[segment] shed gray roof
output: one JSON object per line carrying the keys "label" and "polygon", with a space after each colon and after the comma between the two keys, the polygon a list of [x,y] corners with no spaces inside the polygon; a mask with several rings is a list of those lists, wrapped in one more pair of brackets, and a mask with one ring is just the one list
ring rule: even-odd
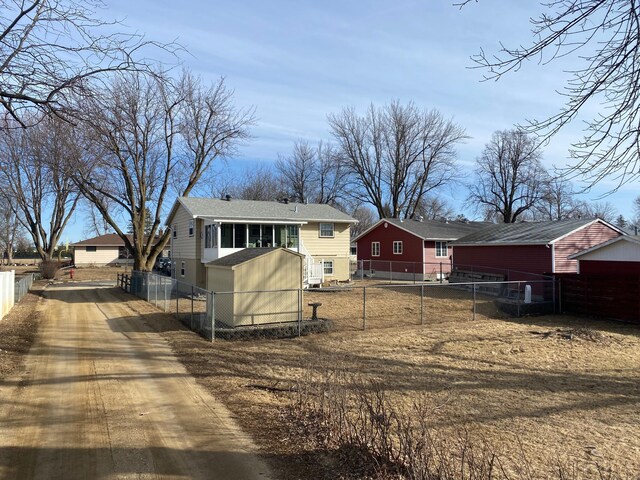
{"label": "shed gray roof", "polygon": [[536,222],[525,222],[506,224],[494,224],[483,229],[463,237],[454,242],[455,245],[505,245],[509,244],[520,245],[548,244],[572,232],[595,222],[600,222],[618,231],[618,229],[599,219],[577,219],[571,220]]}
{"label": "shed gray roof", "polygon": [[425,240],[441,240],[452,241],[476,231],[483,228],[491,224],[484,222],[469,222],[453,221],[447,222],[439,220],[425,220],[421,221],[409,219],[402,220],[398,219],[383,219],[354,239],[356,241],[363,237],[380,225],[386,222],[405,230]]}
{"label": "shed gray roof", "polygon": [[209,262],[205,265],[218,266],[225,266],[232,267],[238,265],[280,249],[280,247],[271,247],[267,248],[246,248],[237,252],[225,256]]}
{"label": "shed gray roof", "polygon": [[[329,205],[323,204],[279,203],[281,202],[242,200],[232,199],[228,201],[223,199],[180,197],[176,201],[184,206],[193,217],[209,217],[217,219],[240,220],[253,220],[260,221],[264,220],[281,221],[318,221],[356,223],[357,220]],[[177,205],[174,205],[170,219]]]}

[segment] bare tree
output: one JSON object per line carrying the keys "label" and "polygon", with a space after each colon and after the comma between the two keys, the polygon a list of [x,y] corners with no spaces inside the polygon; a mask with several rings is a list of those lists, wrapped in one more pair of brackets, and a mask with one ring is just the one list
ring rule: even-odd
{"label": "bare tree", "polygon": [[[111,227],[105,219],[91,202],[85,201],[82,207],[83,207],[85,222],[85,226],[82,233],[87,237],[100,236],[104,235],[112,231]],[[108,203],[108,198],[103,200]]]}
{"label": "bare tree", "polygon": [[547,181],[547,173],[540,161],[541,155],[533,138],[518,130],[495,131],[490,142],[486,145],[481,157],[477,160],[476,183],[468,186],[470,192],[466,202],[478,209],[484,209],[486,219],[486,212],[495,214],[499,220],[505,223],[513,223],[540,203],[545,193]]}
{"label": "bare tree", "polygon": [[[597,106],[597,115],[587,123],[587,133],[582,140],[574,143],[571,155],[576,160],[571,170],[585,176],[592,185],[608,176],[614,176],[620,185],[638,178],[640,174],[640,160],[638,154],[640,147],[640,44],[637,39],[640,28],[639,6],[636,0],[550,0],[540,3],[544,10],[538,17],[531,19],[533,40],[530,45],[512,48],[503,45],[498,54],[487,54],[482,50],[474,59],[478,66],[485,69],[487,79],[498,79],[504,75],[517,70],[530,59],[542,64],[557,60],[575,59],[581,65],[571,71],[572,76],[562,92],[566,102],[559,112],[545,119],[531,121],[527,129],[548,137],[576,118],[579,112],[593,105]],[[466,0],[459,5],[471,3]]]}
{"label": "bare tree", "polygon": [[0,88],[0,106],[22,125],[39,117],[24,113],[35,108],[45,113],[68,116],[78,98],[91,94],[90,83],[103,77],[105,73],[115,71],[145,69],[144,61],[135,61],[134,56],[139,48],[151,45],[138,35],[117,33],[113,26],[118,24],[98,18],[97,11],[105,6],[100,0],[77,1],[73,0],[0,0]]}
{"label": "bare tree", "polygon": [[607,201],[588,202],[586,201],[578,201],[575,206],[576,210],[576,216],[580,218],[599,218],[613,224],[618,214],[616,207],[611,203]]}
{"label": "bare tree", "polygon": [[0,194],[0,266],[5,260],[7,264],[13,264],[13,253],[18,243],[22,236],[21,234],[22,226],[10,203],[11,199],[1,193]]}
{"label": "bare tree", "polygon": [[450,182],[456,178],[455,160],[457,147],[466,137],[464,130],[450,120],[446,120],[437,110],[421,111],[412,102],[405,106],[396,101],[379,109],[371,105],[366,115],[358,116],[353,108],[344,109],[341,113],[329,116],[329,123],[341,157],[354,185],[352,195],[360,202],[370,204],[380,217],[413,217],[420,203],[429,193]]}
{"label": "bare tree", "polygon": [[294,143],[292,155],[285,157],[280,155],[275,165],[284,185],[292,200],[303,203],[311,197],[311,191],[316,175],[316,169],[315,164],[317,160],[316,151],[305,141],[301,140]]}
{"label": "bare tree", "polygon": [[634,219],[634,223],[636,226],[640,226],[640,196],[639,196],[634,199],[633,203]]}
{"label": "bare tree", "polygon": [[540,200],[535,206],[533,215],[536,220],[561,220],[575,218],[579,213],[576,206],[575,195],[572,184],[564,177],[560,176],[556,176],[548,180],[544,186],[544,191]]}
{"label": "bare tree", "polygon": [[359,222],[355,224],[352,224],[350,232],[351,232],[351,237],[354,238],[360,235],[376,222],[376,214],[369,206],[365,205],[358,205],[352,209],[350,213],[352,217]]}
{"label": "bare tree", "polygon": [[0,182],[13,212],[31,236],[38,254],[42,260],[50,260],[65,228],[77,205],[79,197],[77,189],[67,174],[69,164],[78,162],[82,154],[81,144],[71,125],[55,117],[48,117],[32,122],[36,125],[28,129],[18,128],[18,123],[7,116],[2,126],[3,134],[0,143],[1,154],[0,163]]}
{"label": "bare tree", "polygon": [[335,149],[332,145],[321,141],[314,147],[304,140],[298,140],[294,145],[292,154],[286,157],[280,156],[276,163],[276,168],[281,178],[281,182],[293,200],[303,203],[306,202],[336,205],[347,195],[345,190],[347,182],[344,165]]}
{"label": "bare tree", "polygon": [[287,195],[280,179],[276,176],[272,170],[263,165],[258,167],[244,172],[235,182],[231,187],[221,193],[223,194],[228,193],[237,198],[247,200],[273,201],[281,199]]}
{"label": "bare tree", "polygon": [[[70,173],[84,196],[91,201],[113,229],[122,239],[134,258],[134,269],[149,270],[169,239],[169,229],[160,234],[159,227],[168,207],[165,203],[167,199],[172,202],[176,196],[187,196],[207,172],[213,161],[231,153],[241,140],[248,138],[248,127],[253,121],[252,111],[239,111],[232,105],[232,92],[226,88],[222,79],[210,87],[203,87],[199,80],[185,72],[177,81],[162,73],[147,76],[137,72],[122,75],[87,103],[84,120],[92,148],[84,161]],[[133,233],[131,240],[119,225],[131,225]],[[147,217],[150,213],[152,217],[150,230]]]}
{"label": "bare tree", "polygon": [[454,210],[450,204],[439,196],[435,195],[427,197],[421,202],[416,211],[416,214],[430,220],[436,220],[444,218],[449,219],[455,217]]}

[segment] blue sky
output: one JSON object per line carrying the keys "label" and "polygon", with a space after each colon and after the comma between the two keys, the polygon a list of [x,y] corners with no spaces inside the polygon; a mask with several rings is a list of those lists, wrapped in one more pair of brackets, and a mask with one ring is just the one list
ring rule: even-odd
{"label": "blue sky", "polygon": [[[531,64],[497,82],[481,82],[483,71],[472,68],[470,57],[482,49],[496,52],[500,41],[512,46],[530,42],[529,17],[536,15],[541,7],[535,2],[507,2],[496,0],[473,2],[462,10],[452,5],[453,0],[335,1],[312,2],[275,0],[270,2],[219,0],[215,2],[184,0],[177,2],[106,0],[107,9],[98,13],[103,17],[120,19],[129,28],[151,39],[165,42],[176,40],[190,52],[183,56],[184,64],[206,80],[224,75],[228,86],[234,89],[236,104],[241,107],[256,107],[257,122],[252,132],[254,138],[228,163],[235,171],[250,168],[258,162],[274,162],[279,154],[288,154],[296,139],[318,140],[330,138],[326,116],[350,105],[362,112],[370,103],[382,105],[394,99],[404,102],[412,101],[427,109],[435,108],[464,127],[471,138],[459,150],[460,167],[469,182],[474,161],[493,132],[532,118],[542,118],[556,112],[562,100],[555,92],[561,89],[572,65],[557,63],[546,65]],[[580,138],[582,125],[576,122],[556,136],[544,150],[544,162],[547,168],[567,166],[569,143]],[[632,200],[639,193],[637,182],[606,198],[626,217],[632,217]],[[459,211],[465,196],[464,189],[457,186],[443,193]],[[73,241],[82,237],[83,224],[80,214],[64,236]],[[612,188],[613,184],[602,184],[583,198],[595,199]]]}

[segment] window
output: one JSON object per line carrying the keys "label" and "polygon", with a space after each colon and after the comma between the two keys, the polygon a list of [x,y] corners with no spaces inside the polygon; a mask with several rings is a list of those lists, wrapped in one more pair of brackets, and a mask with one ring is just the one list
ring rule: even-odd
{"label": "window", "polygon": [[194,221],[193,219],[189,221],[188,233],[190,237],[193,237],[194,235]]}
{"label": "window", "polygon": [[204,230],[205,238],[205,248],[213,248],[217,247],[217,225],[213,224],[210,225],[206,225]]}
{"label": "window", "polygon": [[95,252],[97,251],[97,247],[95,246],[86,246],[86,252]]}
{"label": "window", "polygon": [[319,226],[319,236],[323,238],[327,238],[334,237],[334,224],[332,223],[320,223]]}
{"label": "window", "polygon": [[133,258],[131,253],[127,247],[125,246],[120,246],[119,249],[118,255],[118,259],[129,259]]}
{"label": "window", "polygon": [[371,255],[374,256],[380,256],[380,242],[372,242],[371,245]]}
{"label": "window", "polygon": [[393,253],[396,254],[402,254],[403,252],[403,242],[401,241],[394,241],[393,244]]}
{"label": "window", "polygon": [[221,232],[221,248],[233,248],[233,224],[223,224],[220,226]]}
{"label": "window", "polygon": [[333,261],[324,261],[324,274],[327,275],[333,275],[334,273],[334,268]]}
{"label": "window", "polygon": [[173,238],[177,238],[177,225],[174,224],[172,228],[172,232]]}
{"label": "window", "polygon": [[247,224],[234,224],[234,248],[246,248],[248,244],[247,243]]}
{"label": "window", "polygon": [[185,275],[185,263],[183,260],[181,263],[181,276],[184,277]]}
{"label": "window", "polygon": [[447,242],[436,241],[435,244],[435,257],[448,257],[448,247]]}

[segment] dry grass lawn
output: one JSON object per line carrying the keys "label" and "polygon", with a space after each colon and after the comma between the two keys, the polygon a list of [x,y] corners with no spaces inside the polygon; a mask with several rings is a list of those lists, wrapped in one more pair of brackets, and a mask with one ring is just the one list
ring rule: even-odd
{"label": "dry grass lawn", "polygon": [[[291,394],[269,390],[288,389],[309,365],[328,364],[335,365],[381,383],[401,403],[424,397],[443,407],[432,425],[439,429],[463,429],[494,444],[506,455],[515,454],[520,441],[531,464],[544,469],[558,458],[586,469],[596,463],[620,467],[636,476],[640,471],[640,328],[629,325],[564,316],[535,317],[517,320],[503,318],[486,297],[479,302],[475,321],[469,292],[439,291],[420,302],[420,296],[407,289],[368,289],[367,330],[362,332],[362,291],[305,293],[305,303],[321,300],[320,316],[333,319],[337,327],[333,332],[292,339],[208,342],[151,313],[156,309],[141,301],[135,307],[148,315],[149,322],[162,330],[190,371],[237,414],[241,422],[262,444],[267,455],[283,469],[283,478],[295,478],[303,474],[315,478],[334,478],[333,468],[292,436],[280,412]],[[421,308],[424,325],[419,325]]]}
{"label": "dry grass lawn", "polygon": [[[640,327],[566,316],[551,316],[509,319],[496,309],[490,297],[478,296],[475,319],[470,291],[428,287],[421,302],[419,286],[367,288],[366,328],[363,332],[363,290],[305,292],[305,318],[311,315],[310,302],[322,302],[318,316],[332,320],[334,331],[294,339],[210,342],[191,333],[147,303],[122,294],[150,323],[162,332],[191,373],[231,409],[245,428],[253,435],[284,478],[336,478],[336,468],[323,452],[315,451],[293,433],[281,411],[293,395],[286,392],[309,366],[331,364],[381,383],[399,403],[425,397],[442,408],[432,423],[437,429],[467,429],[473,437],[486,439],[507,455],[517,456],[520,442],[528,459],[543,472],[555,460],[569,461],[584,470],[595,464],[614,465],[636,477],[640,472]],[[113,279],[122,269],[77,269],[77,280]]]}

